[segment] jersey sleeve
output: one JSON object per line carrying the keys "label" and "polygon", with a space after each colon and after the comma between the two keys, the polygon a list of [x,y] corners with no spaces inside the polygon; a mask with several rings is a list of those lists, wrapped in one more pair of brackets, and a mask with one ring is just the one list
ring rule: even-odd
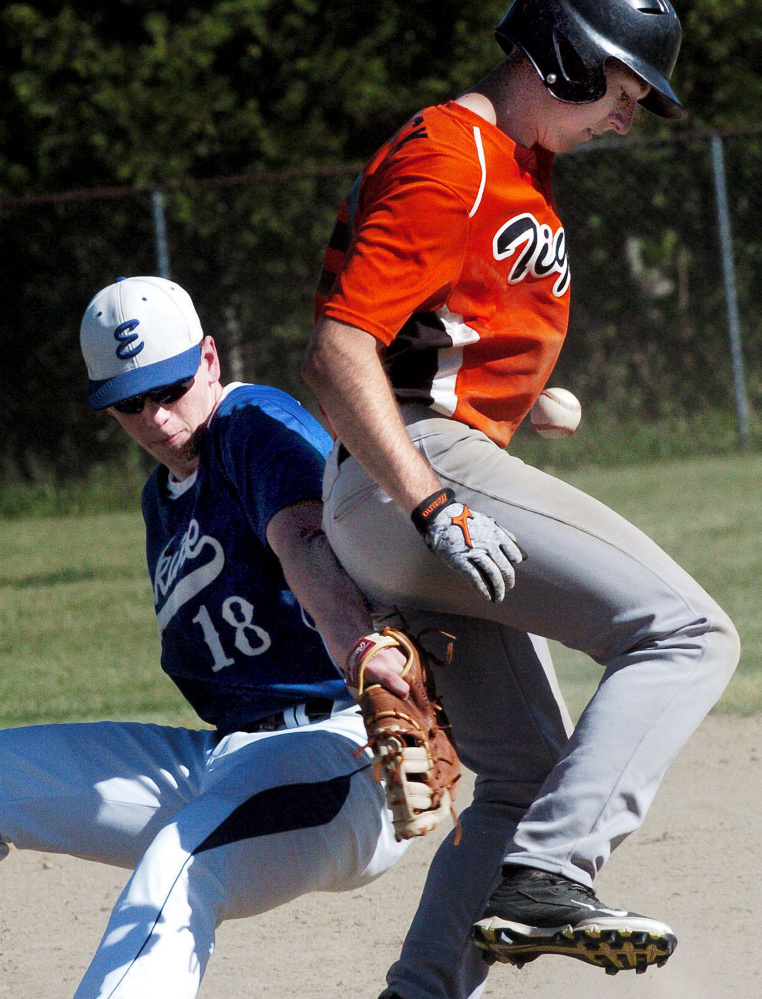
{"label": "jersey sleeve", "polygon": [[298,502],[321,498],[325,458],[332,444],[330,437],[301,405],[285,393],[271,389],[252,399],[243,389],[246,399],[235,400],[235,392],[215,417],[214,424],[215,445],[225,477],[242,504],[248,521],[259,541],[267,548],[266,531],[271,518],[281,510]]}
{"label": "jersey sleeve", "polygon": [[458,193],[448,184],[422,172],[418,175],[391,179],[381,184],[370,181],[368,191],[361,190],[361,202],[351,244],[322,310],[324,315],[368,332],[387,346],[414,312],[431,310],[443,305],[460,277],[469,224],[468,207]]}

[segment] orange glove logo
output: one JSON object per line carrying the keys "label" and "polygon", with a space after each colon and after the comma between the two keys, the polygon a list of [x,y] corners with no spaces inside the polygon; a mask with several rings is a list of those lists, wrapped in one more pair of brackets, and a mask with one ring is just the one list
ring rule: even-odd
{"label": "orange glove logo", "polygon": [[456,517],[452,517],[452,523],[460,528],[463,533],[465,545],[469,548],[473,548],[467,521],[474,518],[466,505],[464,503],[462,513]]}

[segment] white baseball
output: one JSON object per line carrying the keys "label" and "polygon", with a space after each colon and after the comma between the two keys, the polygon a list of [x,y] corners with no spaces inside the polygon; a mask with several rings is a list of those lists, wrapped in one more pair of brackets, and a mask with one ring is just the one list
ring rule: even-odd
{"label": "white baseball", "polygon": [[540,395],[530,410],[529,415],[531,426],[542,436],[548,438],[562,438],[575,432],[581,420],[582,411],[580,402],[571,391],[561,388],[546,388]]}

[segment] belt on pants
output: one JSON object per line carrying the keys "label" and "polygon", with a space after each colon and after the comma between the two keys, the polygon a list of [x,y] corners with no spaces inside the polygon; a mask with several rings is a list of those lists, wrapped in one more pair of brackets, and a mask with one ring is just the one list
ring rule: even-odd
{"label": "belt on pants", "polygon": [[311,723],[325,720],[331,717],[334,701],[328,698],[316,698],[260,718],[237,730],[242,732],[253,733],[267,731],[274,731],[284,728],[294,728]]}

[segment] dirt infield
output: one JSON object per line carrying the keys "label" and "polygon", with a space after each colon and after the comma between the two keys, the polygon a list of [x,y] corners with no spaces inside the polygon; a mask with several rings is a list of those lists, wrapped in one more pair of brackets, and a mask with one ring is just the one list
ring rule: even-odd
{"label": "dirt infield", "polygon": [[[501,999],[749,999],[762,995],[758,929],[762,922],[762,716],[746,719],[713,715],[704,723],[670,771],[643,828],[616,853],[595,886],[603,900],[659,917],[672,925],[681,941],[667,967],[638,976],[630,972],[613,977],[569,959],[546,957],[520,970],[496,965],[490,975],[484,995]],[[383,986],[386,968],[395,959],[420,891],[437,837],[415,843],[398,867],[368,888],[341,895],[312,895],[261,917],[223,924],[200,996],[204,999],[375,999]],[[0,866],[0,999],[65,999],[72,995],[101,934],[112,905],[126,877],[125,872],[52,854],[29,854],[14,850]]]}

